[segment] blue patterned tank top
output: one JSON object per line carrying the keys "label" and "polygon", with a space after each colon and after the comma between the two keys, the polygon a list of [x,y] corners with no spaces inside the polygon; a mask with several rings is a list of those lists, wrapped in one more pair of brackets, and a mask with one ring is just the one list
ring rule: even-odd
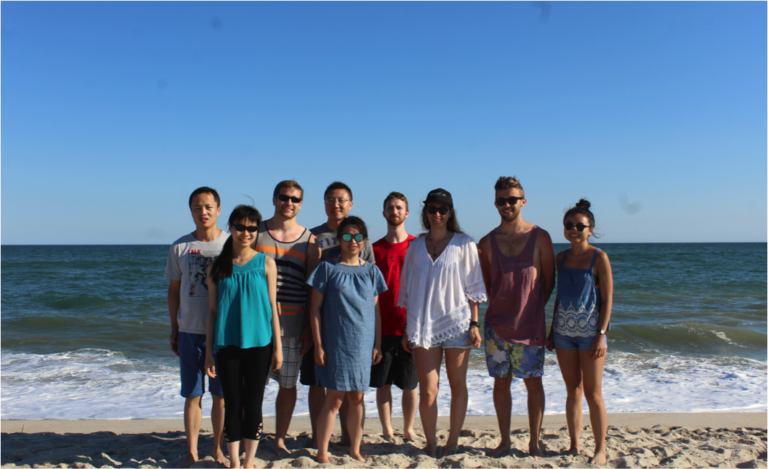
{"label": "blue patterned tank top", "polygon": [[233,263],[233,272],[231,276],[220,280],[218,284],[218,294],[217,317],[215,328],[214,347],[215,351],[228,346],[235,346],[242,348],[262,347],[268,345],[272,339],[272,310],[269,298],[265,268],[265,254],[257,253],[252,259],[241,267]]}
{"label": "blue patterned tank top", "polygon": [[564,252],[559,268],[557,286],[557,307],[554,326],[554,332],[563,336],[572,337],[594,337],[598,331],[599,314],[601,307],[601,298],[594,280],[593,270],[599,250],[595,250],[589,269],[575,269],[563,267],[569,250]]}

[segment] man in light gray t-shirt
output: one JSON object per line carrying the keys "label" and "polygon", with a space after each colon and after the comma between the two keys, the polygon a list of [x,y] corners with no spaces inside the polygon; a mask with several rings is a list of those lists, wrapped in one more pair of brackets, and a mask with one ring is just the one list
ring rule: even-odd
{"label": "man in light gray t-shirt", "polygon": [[[209,187],[201,187],[193,192],[188,202],[196,227],[195,231],[182,237],[173,243],[169,251],[165,274],[170,280],[168,291],[168,306],[171,324],[170,347],[180,360],[181,396],[185,398],[184,419],[189,451],[181,467],[188,467],[198,461],[197,442],[202,419],[202,396],[205,392],[205,363],[206,335],[209,300],[207,282],[207,268],[219,255],[229,235],[217,227],[217,218],[220,213],[220,201],[218,193]],[[220,464],[229,463],[222,450],[223,442],[224,400],[219,377],[209,380],[209,390],[214,398],[211,414],[214,437],[213,457]]]}

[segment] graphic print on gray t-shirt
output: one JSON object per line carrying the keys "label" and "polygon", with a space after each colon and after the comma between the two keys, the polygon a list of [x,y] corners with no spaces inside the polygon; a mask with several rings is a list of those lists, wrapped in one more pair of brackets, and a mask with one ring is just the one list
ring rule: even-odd
{"label": "graphic print on gray t-shirt", "polygon": [[[337,232],[327,227],[327,224],[323,224],[310,230],[313,235],[317,238],[321,251],[321,262],[332,257],[336,257],[341,254],[341,250],[337,236]],[[368,263],[375,264],[375,259],[372,246],[370,239],[365,239],[363,247],[359,257]]]}
{"label": "graphic print on gray t-shirt", "polygon": [[207,268],[220,254],[224,244],[229,237],[228,233],[223,231],[216,239],[210,242],[200,242],[190,234],[182,237],[173,243],[169,250],[165,273],[165,277],[180,282],[180,303],[177,316],[180,332],[196,334],[205,334],[208,308]]}

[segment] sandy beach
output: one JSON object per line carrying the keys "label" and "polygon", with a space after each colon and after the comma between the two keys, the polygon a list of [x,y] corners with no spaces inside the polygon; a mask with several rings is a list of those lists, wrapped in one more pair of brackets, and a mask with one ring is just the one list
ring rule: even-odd
{"label": "sandy beach", "polygon": [[[179,467],[186,448],[182,419],[137,419],[133,420],[2,420],[2,467]],[[626,413],[609,415],[608,448],[608,467],[766,467],[766,413],[686,413],[632,414]],[[537,459],[527,456],[527,420],[523,417],[513,417],[513,447],[507,456],[495,459],[490,454],[500,440],[493,417],[467,417],[460,441],[460,454],[440,459],[429,458],[423,451],[425,441],[387,443],[382,439],[378,419],[367,418],[362,450],[369,458],[364,465],[344,455],[349,449],[338,445],[338,427],[330,448],[336,465],[348,467],[506,467],[585,467],[594,447],[589,427],[585,426],[582,438],[583,456],[565,455],[569,442],[564,415],[549,415],[545,417],[542,439],[546,457]],[[308,440],[309,420],[300,417],[293,420],[287,446],[292,451],[291,458],[277,460],[272,451],[272,435],[261,441],[255,466],[275,468],[316,467],[315,450],[304,448]],[[210,421],[205,419],[201,439],[201,457],[208,453],[212,444]],[[440,417],[438,437],[444,442],[448,432],[448,418]],[[209,456],[192,467],[218,467]],[[265,420],[266,432],[274,431],[274,419]],[[401,418],[393,420],[397,428]],[[417,433],[421,430],[417,418]]]}

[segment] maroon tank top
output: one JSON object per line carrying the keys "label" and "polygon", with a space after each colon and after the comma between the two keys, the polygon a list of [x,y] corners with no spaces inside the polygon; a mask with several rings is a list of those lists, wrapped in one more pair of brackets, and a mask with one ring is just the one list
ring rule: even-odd
{"label": "maroon tank top", "polygon": [[516,257],[506,257],[499,249],[494,231],[490,235],[491,250],[490,261],[490,300],[485,319],[500,338],[508,342],[536,346],[546,346],[545,303],[543,299],[543,281],[535,282],[534,254],[539,228],[534,226],[523,249]]}

